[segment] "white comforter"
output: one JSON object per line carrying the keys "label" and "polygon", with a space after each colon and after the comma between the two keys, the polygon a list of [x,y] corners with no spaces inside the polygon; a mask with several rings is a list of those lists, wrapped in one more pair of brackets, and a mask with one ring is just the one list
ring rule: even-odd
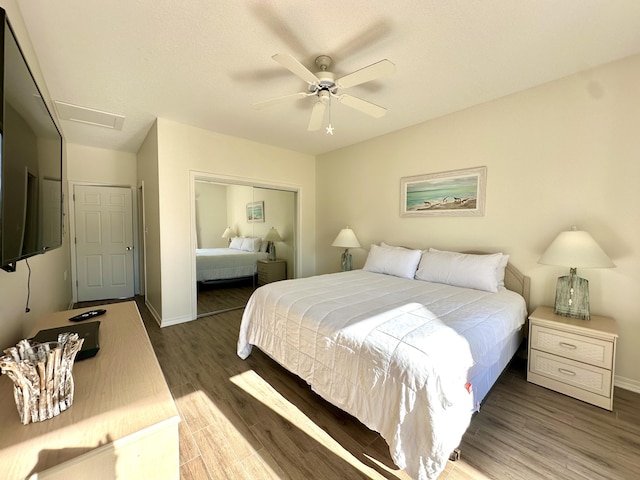
{"label": "white comforter", "polygon": [[254,344],[289,370],[307,381],[319,395],[358,418],[370,428],[380,433],[389,445],[393,461],[415,479],[435,479],[444,468],[449,455],[458,445],[469,423],[473,408],[473,399],[465,387],[468,370],[495,344],[523,324],[526,314],[524,299],[508,290],[491,293],[361,271],[357,271],[272,283],[257,289],[247,304],[241,324],[237,352],[242,359],[248,357]]}
{"label": "white comforter", "polygon": [[257,260],[267,258],[269,254],[261,252],[248,252],[240,250],[228,248],[213,248],[209,249],[196,249],[196,281],[202,281],[230,279],[251,276],[257,272]]}

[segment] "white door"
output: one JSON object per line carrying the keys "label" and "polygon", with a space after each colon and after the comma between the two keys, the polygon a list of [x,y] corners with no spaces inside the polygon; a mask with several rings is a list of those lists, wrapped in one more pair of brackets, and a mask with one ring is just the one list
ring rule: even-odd
{"label": "white door", "polygon": [[133,233],[131,189],[119,187],[84,186],[75,185],[74,192],[75,225],[76,235],[77,293],[78,301],[87,301],[118,298],[129,298],[134,296],[133,253]]}

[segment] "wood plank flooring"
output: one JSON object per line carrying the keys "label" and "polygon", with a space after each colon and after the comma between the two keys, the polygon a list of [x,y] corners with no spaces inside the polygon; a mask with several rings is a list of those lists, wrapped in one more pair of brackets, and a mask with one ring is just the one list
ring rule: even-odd
{"label": "wood plank flooring", "polygon": [[197,313],[199,317],[211,313],[238,308],[242,309],[255,289],[254,282],[257,283],[257,279],[251,279],[236,280],[232,281],[207,284],[201,283],[197,283]]}
{"label": "wood plank flooring", "polygon": [[[407,479],[407,475],[392,464],[385,441],[355,419],[316,396],[303,381],[289,373],[256,349],[245,362],[234,353],[242,310],[236,310],[161,329],[138,298],[139,307],[160,363],[183,420],[180,425],[181,480],[222,479]],[[525,382],[525,363],[515,360],[490,393],[480,412],[475,415],[461,445],[462,459],[449,464],[438,480],[564,479],[575,480],[613,479],[627,480],[640,478],[640,395],[616,388],[613,413]]]}

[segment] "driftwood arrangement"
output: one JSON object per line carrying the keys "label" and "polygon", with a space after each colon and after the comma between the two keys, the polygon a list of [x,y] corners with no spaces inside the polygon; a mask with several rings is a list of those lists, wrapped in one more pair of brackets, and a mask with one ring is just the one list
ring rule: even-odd
{"label": "driftwood arrangement", "polygon": [[43,421],[59,414],[69,408],[73,404],[74,386],[72,372],[74,360],[83,343],[84,339],[79,337],[77,333],[65,333],[58,336],[58,342],[36,343],[32,344],[27,340],[22,340],[15,346],[4,350],[5,356],[0,357],[0,367],[3,373],[7,374],[14,384],[14,396],[22,424]]}

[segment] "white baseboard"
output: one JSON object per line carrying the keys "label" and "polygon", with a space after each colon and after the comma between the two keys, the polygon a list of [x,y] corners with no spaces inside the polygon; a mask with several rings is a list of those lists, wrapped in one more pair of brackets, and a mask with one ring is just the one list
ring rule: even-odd
{"label": "white baseboard", "polygon": [[152,316],[160,327],[161,325],[161,318],[160,316],[151,304],[145,298],[145,305],[148,309]]}
{"label": "white baseboard", "polygon": [[162,319],[161,317],[149,302],[145,300],[145,304],[156,321],[161,328],[179,324],[192,321],[194,319],[190,317],[179,317],[168,319]]}
{"label": "white baseboard", "polygon": [[618,376],[616,376],[614,382],[615,386],[623,389],[632,391],[636,393],[640,393],[640,381],[630,379]]}
{"label": "white baseboard", "polygon": [[190,317],[179,317],[168,319],[163,319],[160,324],[161,327],[166,327],[175,325],[188,322],[195,320],[189,316]]}

